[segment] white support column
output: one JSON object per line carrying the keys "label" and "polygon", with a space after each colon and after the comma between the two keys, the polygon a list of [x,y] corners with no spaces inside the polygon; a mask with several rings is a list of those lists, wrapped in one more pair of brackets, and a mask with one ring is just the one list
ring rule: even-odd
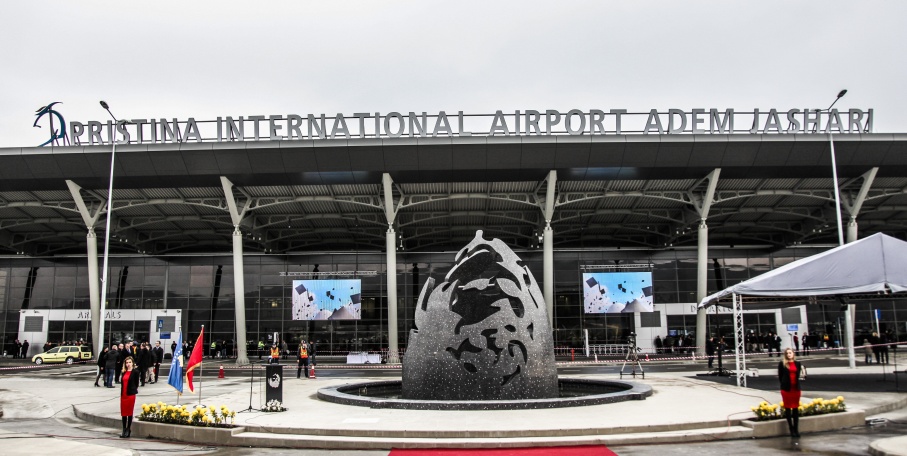
{"label": "white support column", "polygon": [[[854,340],[854,324],[855,304],[847,304],[845,312],[845,334],[846,340],[844,341],[848,356],[848,366],[852,369],[856,369],[856,362]],[[855,216],[852,216],[847,226],[847,243],[857,240],[858,231]]]}
{"label": "white support column", "polygon": [[858,225],[856,221],[856,216],[851,216],[847,226],[846,241],[848,244],[857,240],[858,230]]}
{"label": "white support column", "polygon": [[746,387],[746,378],[745,343],[742,308],[742,297],[732,293],[733,304],[733,308],[735,343],[735,373],[737,381],[737,386]]}
{"label": "white support column", "polygon": [[245,198],[245,203],[241,210],[237,204],[234,193],[234,185],[226,177],[220,176],[227,205],[234,228],[232,235],[234,287],[235,301],[235,331],[237,356],[236,365],[249,365],[247,349],[247,332],[245,314],[244,271],[242,234],[240,227],[241,222],[251,205],[251,198],[241,190],[237,189]]}
{"label": "white support column", "polygon": [[543,291],[550,328],[554,329],[553,308],[553,291],[554,287],[553,256],[553,229],[548,225],[544,228],[543,237]]}
{"label": "white support column", "polygon": [[[878,167],[873,167],[861,176],[862,182],[861,187],[856,196],[843,202],[850,216],[846,232],[847,243],[856,241],[858,237],[858,227],[856,219],[878,172]],[[853,325],[855,312],[855,304],[848,304],[845,313],[845,332],[846,336],[845,345],[848,355],[848,364],[851,369],[856,369],[856,362],[854,342],[854,329]],[[834,144],[831,133],[829,133],[830,144],[832,155],[832,164],[834,172],[834,179],[836,203],[836,213],[838,220],[839,240],[843,243],[841,231],[841,204],[835,162]]]}
{"label": "white support column", "polygon": [[97,246],[97,237],[93,227],[89,227],[87,237],[87,251],[90,307],[92,336],[92,340],[94,344],[93,352],[98,354],[102,353],[105,342],[100,340],[102,336],[99,331],[100,327],[100,300],[99,293],[100,289],[99,276]]}
{"label": "white support column", "polygon": [[547,178],[546,197],[543,209],[543,214],[545,221],[545,227],[543,231],[543,296],[546,303],[546,309],[550,327],[553,332],[555,328],[553,307],[554,299],[554,285],[555,281],[554,277],[553,254],[553,231],[551,224],[555,207],[556,194],[557,172],[554,170],[550,170]]}
{"label": "white support column", "polygon": [[105,306],[101,306],[100,289],[100,275],[98,266],[97,237],[94,228],[102,210],[107,205],[98,205],[93,214],[85,202],[81,192],[81,187],[67,179],[66,183],[82,218],[88,230],[87,239],[88,286],[89,292],[91,323],[92,332],[91,339],[94,345],[93,349],[96,354],[102,353],[105,344],[103,340],[104,326],[102,311]]}
{"label": "white support column", "polygon": [[388,314],[388,338],[389,342],[387,364],[396,364],[400,363],[398,344],[398,330],[397,317],[398,313],[397,300],[397,286],[396,238],[394,228],[390,227],[386,233],[386,247],[387,251],[386,258]]}
{"label": "white support column", "polygon": [[393,180],[389,174],[384,173],[382,179],[383,197],[385,214],[388,225],[388,229],[386,233],[386,275],[388,319],[388,364],[400,364],[399,351],[398,328],[397,285],[396,234],[393,227],[397,210],[393,196]]}
{"label": "white support column", "polygon": [[[859,214],[864,203],[873,184],[879,168],[873,167],[858,178],[862,180],[861,186],[856,195],[848,195],[849,197],[842,200],[841,202],[844,206],[849,216],[849,221],[846,231],[846,242],[848,243],[856,241],[858,237],[858,226],[856,219]],[[843,185],[847,186],[848,182]]]}
{"label": "white support column", "polygon": [[232,235],[233,253],[233,268],[235,300],[235,322],[237,358],[236,365],[249,365],[247,348],[245,308],[243,246],[242,233],[238,224],[236,225]]}
{"label": "white support column", "polygon": [[[697,258],[697,304],[703,300],[707,294],[708,252],[708,227],[705,219],[701,219],[698,229]],[[698,308],[696,318],[696,353],[704,357],[707,337],[707,308]]]}
{"label": "white support column", "polygon": [[[708,294],[707,284],[708,270],[708,227],[706,222],[713,202],[721,169],[717,168],[695,184],[689,193],[700,218],[700,223],[698,227],[697,260],[697,290],[696,297],[698,305]],[[707,308],[698,308],[696,322],[696,337],[695,342],[697,355],[705,356],[705,348],[708,329],[707,324]],[[700,187],[704,181],[708,182],[703,194],[694,193],[693,190]]]}

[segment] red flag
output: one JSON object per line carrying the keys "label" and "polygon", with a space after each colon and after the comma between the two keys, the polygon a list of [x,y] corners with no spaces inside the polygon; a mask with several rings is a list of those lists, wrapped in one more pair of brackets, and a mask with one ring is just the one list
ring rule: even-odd
{"label": "red flag", "polygon": [[195,368],[200,366],[202,362],[202,357],[204,349],[203,343],[204,339],[204,326],[202,326],[201,331],[195,344],[187,364],[186,376],[189,390],[190,392],[194,392],[193,379],[193,372]]}

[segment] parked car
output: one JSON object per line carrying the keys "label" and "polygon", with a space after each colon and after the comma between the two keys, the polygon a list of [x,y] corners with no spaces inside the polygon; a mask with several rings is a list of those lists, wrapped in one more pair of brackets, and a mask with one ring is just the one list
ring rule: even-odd
{"label": "parked car", "polygon": [[32,361],[36,364],[51,363],[61,363],[72,364],[76,361],[89,360],[93,356],[88,346],[58,346],[50,349],[43,353],[38,354],[32,357]]}

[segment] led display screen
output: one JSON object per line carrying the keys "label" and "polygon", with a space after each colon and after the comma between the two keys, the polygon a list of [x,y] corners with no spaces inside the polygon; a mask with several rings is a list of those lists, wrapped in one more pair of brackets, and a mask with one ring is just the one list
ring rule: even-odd
{"label": "led display screen", "polygon": [[293,280],[292,320],[359,320],[361,316],[361,279],[340,279],[338,280]]}
{"label": "led display screen", "polygon": [[584,312],[588,314],[650,312],[654,311],[653,298],[652,272],[590,272],[583,274],[583,284]]}

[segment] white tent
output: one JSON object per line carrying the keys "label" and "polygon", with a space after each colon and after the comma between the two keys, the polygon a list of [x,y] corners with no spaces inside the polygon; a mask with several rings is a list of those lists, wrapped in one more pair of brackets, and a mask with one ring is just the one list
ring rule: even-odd
{"label": "white tent", "polygon": [[882,291],[897,292],[907,291],[907,242],[880,233],[865,238],[791,263],[730,287],[704,298],[699,307],[709,306],[722,297],[734,294],[752,296],[791,297],[860,294]]}
{"label": "white tent", "polygon": [[[745,358],[741,367],[740,355],[742,338],[742,296],[783,297],[798,297],[861,294],[877,292],[889,292],[894,293],[907,291],[907,242],[880,233],[791,263],[720,291],[703,299],[699,307],[728,304],[719,302],[720,298],[730,295],[734,298],[730,305],[734,308],[735,338],[737,342],[737,356],[738,384],[744,383]],[[774,308],[801,305],[803,302],[753,302],[748,308]],[[848,351],[850,360],[853,365],[853,326],[850,320],[847,325]]]}

